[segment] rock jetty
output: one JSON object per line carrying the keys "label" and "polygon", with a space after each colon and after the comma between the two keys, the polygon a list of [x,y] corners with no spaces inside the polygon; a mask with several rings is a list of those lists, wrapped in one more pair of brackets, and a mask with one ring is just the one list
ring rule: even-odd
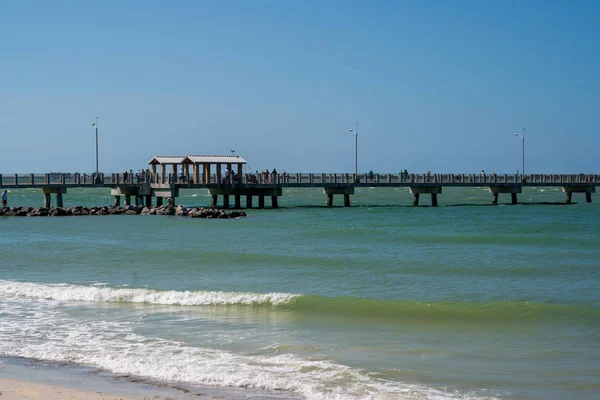
{"label": "rock jetty", "polygon": [[130,205],[123,207],[114,207],[110,206],[94,207],[86,207],[80,206],[64,208],[60,207],[53,207],[49,208],[41,207],[37,208],[31,207],[4,207],[0,208],[0,216],[24,216],[33,217],[56,216],[73,216],[96,215],[167,215],[180,216],[192,218],[225,219],[245,217],[246,213],[243,211],[235,210],[228,212],[222,209],[206,208],[189,208],[182,206],[149,206],[151,207]]}

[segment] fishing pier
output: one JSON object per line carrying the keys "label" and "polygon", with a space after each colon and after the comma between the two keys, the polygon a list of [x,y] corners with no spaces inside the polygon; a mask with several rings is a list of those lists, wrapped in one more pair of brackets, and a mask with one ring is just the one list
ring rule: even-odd
{"label": "fishing pier", "polygon": [[[565,203],[571,203],[573,193],[583,193],[587,203],[592,202],[592,196],[600,182],[600,174],[530,174],[524,175],[510,174],[414,174],[400,173],[396,174],[312,173],[259,173],[243,172],[246,161],[238,155],[190,155],[185,156],[155,156],[149,162],[151,168],[141,174],[130,173],[92,174],[68,173],[22,174],[0,175],[0,189],[39,188],[43,193],[45,207],[50,207],[52,194],[56,199],[56,207],[63,207],[63,197],[69,189],[92,187],[110,189],[116,206],[120,206],[122,197],[125,205],[147,205],[163,205],[163,201],[174,205],[181,190],[207,189],[211,197],[211,207],[234,208],[265,208],[265,198],[270,198],[271,208],[278,208],[278,198],[282,196],[284,188],[322,188],[328,206],[333,206],[333,195],[343,195],[345,207],[351,206],[350,199],[357,187],[393,188],[408,187],[413,195],[413,205],[418,206],[421,195],[431,195],[431,206],[436,206],[444,187],[487,187],[490,191],[492,204],[498,204],[499,194],[510,194],[512,204],[517,204],[518,194],[522,193],[523,187],[561,187],[566,196]],[[233,205],[229,202],[233,197]]]}

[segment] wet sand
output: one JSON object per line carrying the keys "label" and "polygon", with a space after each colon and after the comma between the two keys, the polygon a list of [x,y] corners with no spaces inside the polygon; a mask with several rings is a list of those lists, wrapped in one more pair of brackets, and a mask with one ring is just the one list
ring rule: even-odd
{"label": "wet sand", "polygon": [[27,400],[31,399],[50,400],[183,400],[195,399],[244,400],[286,399],[297,400],[303,398],[290,394],[266,392],[240,388],[199,387],[195,386],[174,385],[159,381],[151,381],[128,375],[116,375],[86,367],[74,365],[50,363],[17,358],[0,357],[0,400]]}

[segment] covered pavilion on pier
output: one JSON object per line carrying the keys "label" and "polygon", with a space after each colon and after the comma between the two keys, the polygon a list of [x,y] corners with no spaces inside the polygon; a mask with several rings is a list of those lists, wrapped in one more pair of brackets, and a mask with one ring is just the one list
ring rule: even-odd
{"label": "covered pavilion on pier", "polygon": [[[220,183],[222,180],[222,166],[225,165],[233,179],[234,174],[238,181],[242,181],[243,166],[247,161],[238,155],[191,154],[186,156],[154,156],[149,162],[152,169],[153,176],[156,176],[157,170],[157,166],[160,165],[163,178],[167,175],[167,167],[171,166],[173,176],[177,176],[178,169],[183,170],[183,175],[186,182],[199,184],[214,183]],[[213,165],[216,177],[216,181],[211,183],[211,176],[213,172]],[[190,177],[190,165],[193,169],[193,175]],[[236,165],[237,171],[232,168]]]}

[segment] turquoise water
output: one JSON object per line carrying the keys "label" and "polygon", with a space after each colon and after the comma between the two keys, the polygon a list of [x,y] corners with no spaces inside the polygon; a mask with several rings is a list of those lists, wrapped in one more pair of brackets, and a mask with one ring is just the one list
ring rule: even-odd
{"label": "turquoise water", "polygon": [[[199,220],[180,217],[132,216],[38,218],[0,217],[2,262],[0,269],[0,355],[71,363],[180,384],[265,390],[274,397],[320,399],[484,399],[595,399],[600,391],[600,301],[599,238],[600,205],[584,203],[584,195],[574,194],[574,205],[552,204],[564,201],[564,194],[553,188],[525,188],[518,205],[490,206],[491,196],[485,189],[449,189],[437,198],[441,207],[409,207],[413,199],[406,189],[363,189],[352,197],[353,208],[326,208],[321,189],[292,189],[285,191],[278,210],[249,210],[249,217],[235,220]],[[82,189],[66,194],[65,206],[111,204],[107,190]],[[10,191],[10,205],[40,205],[43,197],[36,190]],[[189,206],[209,204],[210,198],[203,190],[185,192],[177,201]],[[500,204],[511,201],[501,195]]]}

